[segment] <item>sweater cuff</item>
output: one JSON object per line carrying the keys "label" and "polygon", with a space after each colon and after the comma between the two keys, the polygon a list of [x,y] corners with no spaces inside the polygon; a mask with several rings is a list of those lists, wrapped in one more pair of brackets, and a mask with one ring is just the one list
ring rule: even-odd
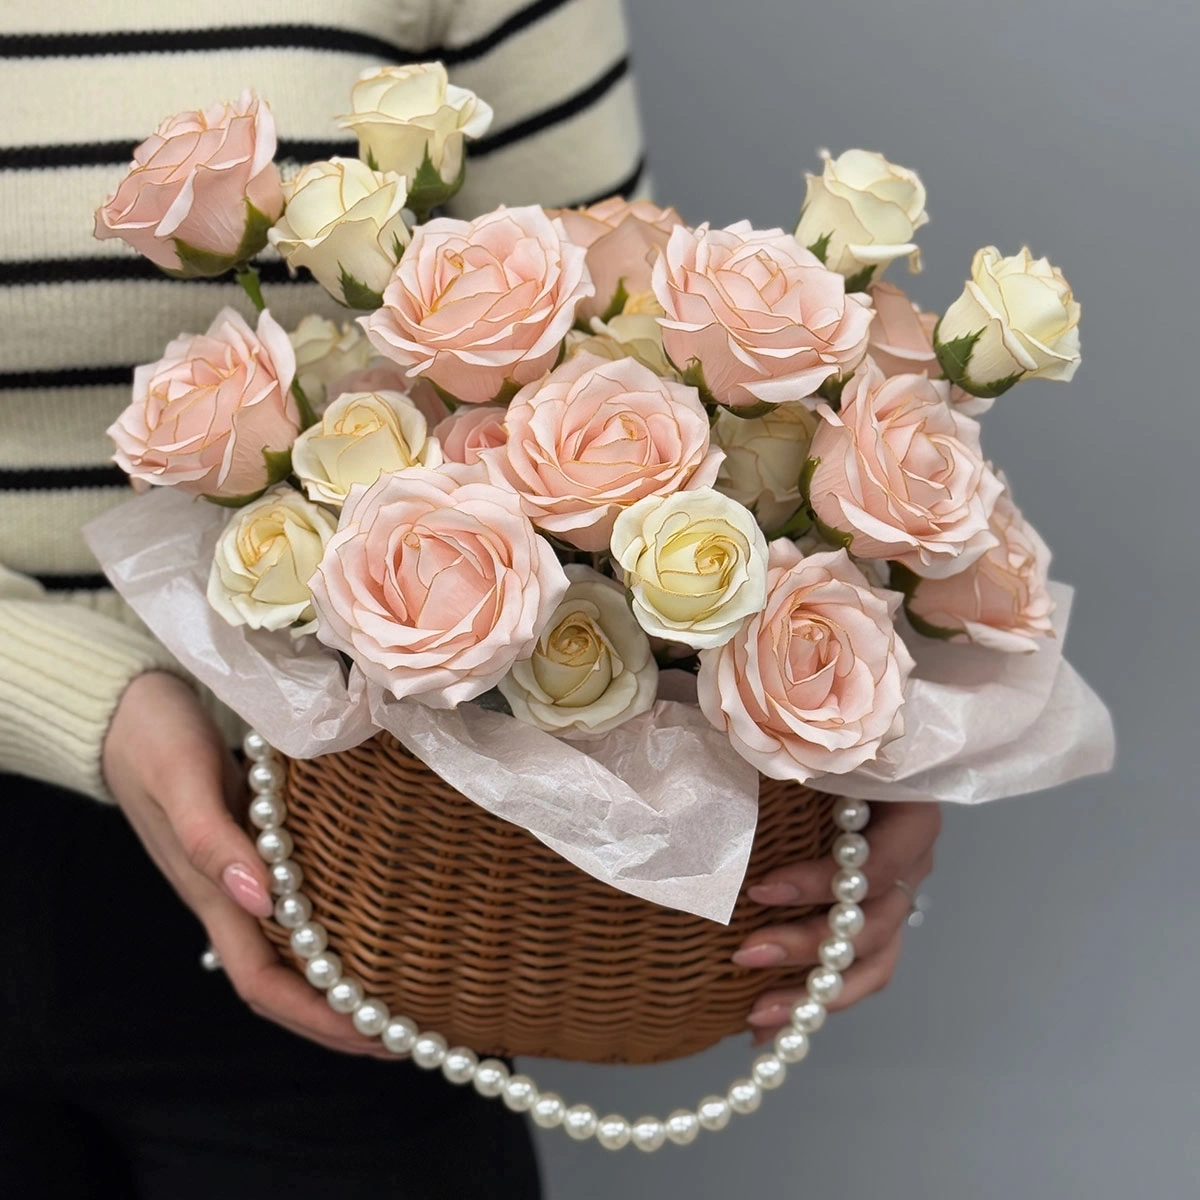
{"label": "sweater cuff", "polygon": [[100,767],[103,743],[113,715],[126,687],[136,677],[151,670],[181,671],[167,650],[147,635],[79,605],[8,599],[0,601],[0,770],[26,775],[112,803]]}

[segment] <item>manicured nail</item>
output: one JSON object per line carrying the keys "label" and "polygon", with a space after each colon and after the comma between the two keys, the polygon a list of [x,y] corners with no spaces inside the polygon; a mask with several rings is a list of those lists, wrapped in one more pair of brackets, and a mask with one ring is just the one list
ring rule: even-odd
{"label": "manicured nail", "polygon": [[747,1017],[747,1022],[752,1025],[772,1027],[787,1023],[790,1016],[790,1010],[787,1006],[775,1005],[764,1009],[755,1010]]}
{"label": "manicured nail", "polygon": [[756,968],[773,966],[778,965],[786,959],[787,955],[783,947],[774,943],[764,942],[740,949],[732,955],[732,962],[739,966]]}
{"label": "manicured nail", "polygon": [[239,863],[235,863],[228,866],[222,874],[222,882],[225,890],[236,903],[253,915],[261,917],[269,916],[273,910],[273,905],[269,894],[246,865]]}
{"label": "manicured nail", "polygon": [[777,883],[767,883],[751,886],[748,890],[749,897],[757,903],[767,905],[780,905],[794,903],[799,899],[799,892],[793,884],[779,882]]}

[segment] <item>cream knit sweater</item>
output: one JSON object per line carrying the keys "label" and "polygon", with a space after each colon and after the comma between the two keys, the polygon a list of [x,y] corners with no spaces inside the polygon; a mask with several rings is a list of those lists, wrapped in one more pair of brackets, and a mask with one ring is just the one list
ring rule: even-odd
{"label": "cream knit sweater", "polygon": [[[276,117],[282,157],[306,160],[356,152],[332,118],[346,109],[349,86],[361,71],[378,63],[443,59],[454,81],[476,91],[496,109],[493,128],[472,150],[467,182],[455,205],[459,213],[483,212],[501,202],[570,205],[640,188],[641,148],[620,0],[282,0],[261,7],[236,0],[184,3],[180,0],[9,0],[0,16],[0,57],[8,102],[0,133],[0,691],[0,771],[26,774],[104,799],[99,756],[111,714],[132,677],[173,663],[104,582],[80,535],[80,526],[129,495],[103,432],[126,403],[133,365],[155,360],[178,332],[202,330],[222,304],[246,305],[235,284],[169,281],[118,242],[91,239],[92,212],[116,184],[133,147],[168,114],[229,98],[251,84],[270,102]],[[288,329],[311,311],[337,317],[338,309],[308,278],[290,283],[279,261],[266,261],[263,275],[271,309]]]}

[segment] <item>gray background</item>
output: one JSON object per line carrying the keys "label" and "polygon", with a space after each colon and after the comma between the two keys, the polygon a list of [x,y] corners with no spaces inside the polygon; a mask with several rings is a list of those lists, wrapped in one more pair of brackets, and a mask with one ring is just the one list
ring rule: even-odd
{"label": "gray background", "polygon": [[[1010,475],[1019,502],[1056,550],[1056,576],[1081,589],[1068,645],[1072,660],[1115,710],[1120,746],[1116,773],[1046,794],[949,814],[930,891],[937,905],[924,928],[912,934],[892,988],[825,1027],[810,1057],[756,1115],[685,1150],[613,1155],[554,1133],[541,1138],[551,1200],[825,1196],[926,1200],[1187,1198],[1200,1194],[1200,1067],[1196,784],[1193,775],[1198,647],[1195,511],[1198,391],[1192,371],[1197,340],[1198,99],[1192,81],[1200,30],[1196,0],[1015,0],[983,4],[962,0],[634,0],[630,15],[657,194],[692,218],[791,226],[818,146],[872,148],[919,170],[930,192],[925,275],[909,283],[900,263],[889,273],[928,307],[942,308],[956,296],[976,246],[993,242],[1010,254],[1026,241],[1064,267],[1083,305],[1083,367],[1073,385],[1023,384],[984,418],[986,448]],[[633,1116],[690,1102],[744,1070],[749,1050],[739,1039],[683,1064],[629,1070],[532,1063],[548,1086]]]}

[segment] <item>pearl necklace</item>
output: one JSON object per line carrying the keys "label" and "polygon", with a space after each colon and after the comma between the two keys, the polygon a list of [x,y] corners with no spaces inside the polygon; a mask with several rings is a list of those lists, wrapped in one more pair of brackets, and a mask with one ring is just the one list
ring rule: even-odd
{"label": "pearl necklace", "polygon": [[343,973],[341,957],[329,948],[326,928],[312,918],[312,902],[302,893],[303,871],[291,858],[294,842],[285,827],[286,809],[281,794],[285,774],[275,752],[259,733],[251,731],[243,744],[251,766],[248,774],[253,796],[248,814],[259,832],[256,848],[269,867],[277,923],[289,931],[292,950],[305,962],[305,978],[323,993],[332,1011],[351,1016],[356,1029],[366,1037],[377,1037],[395,1055],[409,1055],[422,1070],[439,1070],[450,1083],[473,1086],[481,1096],[500,1099],[512,1112],[527,1112],[541,1128],[561,1128],[575,1141],[595,1138],[603,1148],[616,1151],[630,1144],[647,1153],[658,1149],[668,1140],[680,1146],[694,1142],[701,1130],[724,1130],[734,1114],[751,1114],[760,1107],[764,1093],[782,1085],[789,1066],[807,1057],[810,1036],[824,1025],[828,1005],[841,996],[844,972],[854,960],[853,940],[865,926],[861,903],[869,886],[863,870],[869,848],[861,832],[869,820],[869,806],[862,800],[838,798],[833,816],[841,832],[831,852],[839,867],[832,884],[834,904],[827,915],[831,935],[819,945],[820,963],[806,975],[806,996],[793,1007],[789,1025],[775,1036],[773,1050],[754,1058],[748,1076],[735,1080],[724,1093],[705,1096],[694,1109],[676,1109],[665,1119],[646,1115],[632,1121],[616,1113],[601,1117],[586,1103],[568,1105],[555,1091],[541,1091],[528,1075],[514,1074],[497,1058],[480,1059],[469,1047],[450,1047],[442,1034],[420,1030],[412,1019],[393,1014],[382,1000],[366,996],[360,981]]}

